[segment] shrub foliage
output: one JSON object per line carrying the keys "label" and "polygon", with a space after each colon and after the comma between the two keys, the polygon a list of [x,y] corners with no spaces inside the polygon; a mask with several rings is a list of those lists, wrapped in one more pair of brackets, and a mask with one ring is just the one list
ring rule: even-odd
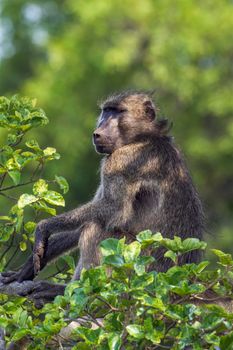
{"label": "shrub foliage", "polygon": [[[165,238],[159,233],[153,233],[147,230],[138,234],[133,242],[127,244],[124,238],[119,240],[110,238],[101,243],[102,263],[99,267],[83,270],[79,281],[72,282],[67,285],[64,296],[57,296],[53,303],[49,303],[39,310],[27,298],[0,294],[0,327],[5,329],[7,342],[19,340],[26,337],[29,339],[29,349],[50,349],[97,350],[170,349],[174,350],[185,349],[219,349],[229,350],[233,348],[233,313],[223,307],[226,300],[232,298],[233,272],[233,261],[232,256],[214,248],[213,252],[218,258],[218,266],[214,269],[208,269],[208,260],[197,264],[177,265],[178,256],[193,250],[206,248],[206,244],[194,238],[182,240],[176,236],[172,239]],[[54,148],[49,147],[42,149],[35,140],[24,141],[25,135],[31,128],[47,124],[48,120],[42,110],[36,107],[35,102],[29,99],[14,97],[10,99],[3,97],[0,100],[0,126],[6,130],[6,145],[2,145],[0,151],[0,194],[13,203],[8,212],[0,217],[1,269],[5,270],[13,258],[15,245],[22,251],[30,249],[36,223],[41,213],[56,215],[55,206],[64,206],[64,199],[60,193],[50,189],[50,185],[57,185],[64,193],[69,189],[66,180],[58,175],[52,180],[42,179],[42,171],[47,162],[60,157]],[[149,269],[154,260],[153,252],[163,246],[166,250],[165,256],[173,261],[173,267],[164,273]],[[69,336],[59,335],[72,321],[78,322]],[[70,273],[74,268],[74,262],[71,256],[64,257]],[[28,185],[26,193],[17,191]],[[67,275],[63,273],[62,280],[66,279]],[[59,281],[57,275],[54,280]]]}

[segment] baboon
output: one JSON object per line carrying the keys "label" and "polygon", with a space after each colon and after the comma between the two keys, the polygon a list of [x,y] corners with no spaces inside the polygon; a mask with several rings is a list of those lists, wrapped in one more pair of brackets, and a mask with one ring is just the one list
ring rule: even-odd
{"label": "baboon", "polygon": [[[93,265],[98,265],[100,261],[99,243],[104,239],[110,237],[118,238],[124,236],[130,241],[142,230],[149,229],[153,232],[160,232],[167,237],[180,236],[181,238],[192,237],[202,239],[203,233],[203,212],[201,203],[182,156],[174,143],[173,138],[168,135],[169,129],[168,120],[157,118],[157,110],[149,94],[138,92],[124,92],[110,96],[101,106],[101,112],[97,123],[97,127],[93,134],[93,143],[97,152],[104,155],[101,164],[101,177],[100,184],[94,197],[90,202],[69,212],[39,222],[36,229],[33,255],[28,260],[20,271],[4,273],[3,281],[7,283],[16,280],[20,282],[34,277],[48,262],[65,252],[79,246],[80,258],[73,278],[77,280],[83,267],[88,268]],[[39,282],[38,288],[35,292],[35,297],[43,297],[46,292],[49,299],[64,291],[64,285],[48,287],[48,283]],[[170,266],[171,262],[163,256],[163,250],[159,250],[155,256],[155,263],[157,271],[166,271]],[[180,257],[180,264],[200,261],[202,253],[198,250],[194,250]]]}

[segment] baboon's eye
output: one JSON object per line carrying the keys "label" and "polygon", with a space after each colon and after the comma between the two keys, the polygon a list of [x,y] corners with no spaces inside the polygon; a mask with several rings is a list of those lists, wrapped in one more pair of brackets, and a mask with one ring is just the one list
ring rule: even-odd
{"label": "baboon's eye", "polygon": [[115,106],[106,106],[108,107],[104,107],[103,110],[106,114],[107,113],[119,114],[127,111],[126,109],[114,107]]}
{"label": "baboon's eye", "polygon": [[104,107],[103,110],[105,112],[117,112],[117,108],[113,107],[109,107],[111,106],[107,107]]}
{"label": "baboon's eye", "polygon": [[111,110],[111,108],[107,107],[102,110],[105,112],[110,112]]}

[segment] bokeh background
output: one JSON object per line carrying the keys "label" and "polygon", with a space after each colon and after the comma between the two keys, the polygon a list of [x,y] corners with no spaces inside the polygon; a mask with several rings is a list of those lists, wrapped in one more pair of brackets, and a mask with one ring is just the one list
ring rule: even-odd
{"label": "bokeh background", "polygon": [[70,193],[66,196],[67,210],[91,198],[99,178],[98,165],[100,158],[94,151],[91,141],[91,135],[98,112],[97,101],[115,91],[130,88],[150,90],[155,89],[155,100],[160,109],[161,116],[168,117],[174,124],[172,132],[183,151],[195,182],[200,193],[205,207],[208,233],[206,239],[217,248],[233,252],[233,59],[233,2],[229,0],[146,0],[140,1],[128,0],[0,0],[0,94],[8,96],[17,93],[37,98],[39,105],[44,108],[50,120],[50,124],[45,128],[38,129],[36,136],[42,146],[55,146],[62,157],[60,161],[50,164],[48,176],[57,173],[66,177],[70,185]]}

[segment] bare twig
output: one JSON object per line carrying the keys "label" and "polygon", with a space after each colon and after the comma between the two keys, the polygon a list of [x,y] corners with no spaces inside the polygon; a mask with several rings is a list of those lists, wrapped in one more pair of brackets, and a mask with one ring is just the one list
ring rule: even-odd
{"label": "bare twig", "polygon": [[14,185],[2,188],[3,189],[0,189],[1,192],[4,191],[10,190],[18,187],[25,186],[32,183],[36,182],[38,180],[30,180],[32,181],[27,181],[27,182],[16,185]]}
{"label": "bare twig", "polygon": [[41,172],[40,167],[44,168],[42,167],[44,166],[40,163],[38,163],[38,164],[33,172],[31,177],[30,180],[30,181],[34,181],[37,173],[40,169]]}
{"label": "bare twig", "polygon": [[10,264],[13,259],[17,253],[19,249],[19,246],[16,246],[16,248],[11,256],[7,262],[5,266],[6,269]]}
{"label": "bare twig", "polygon": [[0,261],[2,261],[2,260],[7,253],[13,246],[14,239],[14,235],[13,233],[10,241],[9,246],[7,246],[5,250],[3,252],[0,257]]}
{"label": "bare twig", "polygon": [[0,188],[1,188],[6,176],[6,173],[5,173],[1,176],[0,183]]}
{"label": "bare twig", "polygon": [[[17,199],[16,198],[5,194],[0,192],[0,195],[3,196],[8,199],[15,201],[17,201]],[[0,191],[2,191],[1,188]]]}
{"label": "bare twig", "polygon": [[103,302],[105,304],[113,311],[119,311],[119,309],[114,307],[109,303],[101,297],[99,296],[96,297],[96,298]]}
{"label": "bare twig", "polygon": [[89,316],[92,323],[96,324],[96,325],[98,328],[103,326],[104,325],[100,323],[97,321],[99,320],[94,317],[88,312],[86,312],[88,316]]}

